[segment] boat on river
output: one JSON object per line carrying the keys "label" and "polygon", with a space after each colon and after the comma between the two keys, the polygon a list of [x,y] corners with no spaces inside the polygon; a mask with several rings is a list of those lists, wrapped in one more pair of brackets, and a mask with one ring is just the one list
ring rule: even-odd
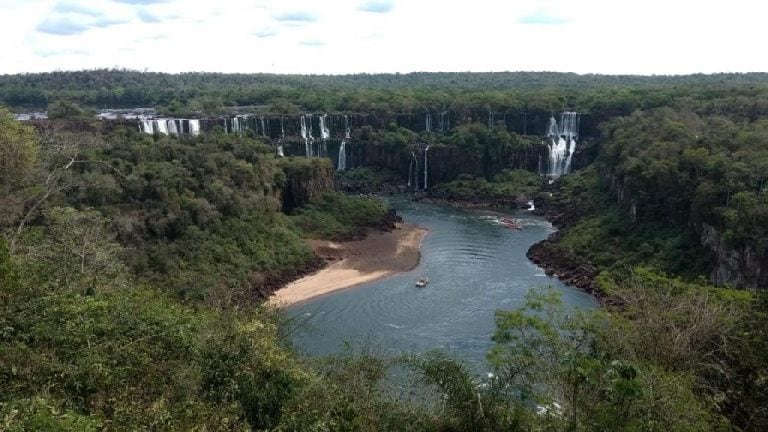
{"label": "boat on river", "polygon": [[423,277],[418,280],[417,281],[415,285],[420,288],[423,287],[424,287],[429,283],[429,279],[427,277]]}
{"label": "boat on river", "polygon": [[503,217],[499,219],[499,222],[503,225],[511,229],[515,229],[518,230],[522,229],[522,225],[519,220],[510,218]]}

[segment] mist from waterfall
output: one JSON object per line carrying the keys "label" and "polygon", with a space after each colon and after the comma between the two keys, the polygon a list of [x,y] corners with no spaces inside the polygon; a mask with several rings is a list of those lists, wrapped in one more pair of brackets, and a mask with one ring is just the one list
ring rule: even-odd
{"label": "mist from waterfall", "polygon": [[579,119],[578,113],[574,112],[562,112],[559,124],[554,117],[550,117],[547,134],[549,153],[549,163],[547,175],[556,177],[570,173],[572,158],[575,151],[578,137]]}

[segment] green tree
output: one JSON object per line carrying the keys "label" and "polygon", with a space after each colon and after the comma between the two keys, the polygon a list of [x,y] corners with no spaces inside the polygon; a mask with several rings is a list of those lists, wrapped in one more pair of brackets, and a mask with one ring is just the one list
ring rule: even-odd
{"label": "green tree", "polygon": [[58,100],[48,105],[47,112],[48,119],[61,120],[94,120],[93,111],[80,107],[77,103],[66,100]]}
{"label": "green tree", "polygon": [[15,120],[10,112],[0,106],[0,228],[9,226],[18,216],[23,207],[23,198],[20,194],[20,190],[32,172],[37,160],[39,150],[34,130],[29,126]]}

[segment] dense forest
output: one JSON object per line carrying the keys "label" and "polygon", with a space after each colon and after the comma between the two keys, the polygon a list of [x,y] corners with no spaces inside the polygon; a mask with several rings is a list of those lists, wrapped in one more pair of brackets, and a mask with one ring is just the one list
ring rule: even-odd
{"label": "dense forest", "polygon": [[[761,431],[768,427],[768,150],[768,74],[732,74],[655,77],[530,73],[307,76],[142,73],[130,71],[101,70],[0,76],[0,103],[14,109],[51,106],[59,120],[28,126],[0,108],[0,360],[0,419],[6,430],[215,430],[592,431]],[[605,307],[598,312],[569,314],[552,290],[534,289],[521,309],[497,312],[493,349],[487,354],[493,377],[476,377],[468,366],[440,351],[389,358],[356,349],[325,359],[304,359],[289,346],[290,321],[260,304],[273,289],[323,265],[303,240],[307,238],[350,239],[380,225],[387,211],[380,201],[346,195],[333,190],[408,190],[410,154],[431,145],[431,184],[417,197],[442,202],[516,205],[531,199],[561,230],[534,249],[538,260],[599,296]],[[289,113],[328,111],[392,114],[447,110],[469,113],[447,131],[416,132],[393,123],[381,128],[363,127],[352,131],[357,168],[337,174],[329,158],[276,157],[273,142],[250,133],[232,134],[216,129],[198,136],[142,134],[135,127],[96,121],[88,108],[152,106],[170,114],[212,115],[246,104],[264,112]],[[509,131],[503,122],[484,122],[488,111],[560,111],[566,109],[589,114],[572,173],[556,179],[542,178],[528,163],[539,138]],[[387,378],[390,370],[404,371],[414,382],[407,395]]]}

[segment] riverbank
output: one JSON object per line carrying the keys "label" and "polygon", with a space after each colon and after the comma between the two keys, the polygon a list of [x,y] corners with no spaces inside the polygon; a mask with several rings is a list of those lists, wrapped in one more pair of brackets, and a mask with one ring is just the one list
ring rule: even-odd
{"label": "riverbank", "polygon": [[290,305],[332,292],[370,282],[402,272],[410,271],[418,265],[420,258],[420,245],[428,230],[410,224],[397,223],[396,229],[389,232],[370,230],[364,239],[345,242],[337,242],[321,240],[310,240],[309,244],[318,256],[331,264],[315,273],[295,281],[274,292],[268,304],[280,307]]}
{"label": "riverbank", "polygon": [[544,269],[546,274],[557,278],[568,285],[574,286],[592,295],[603,304],[609,301],[599,289],[595,281],[599,271],[592,263],[585,259],[559,247],[560,242],[570,227],[578,221],[586,212],[585,205],[587,198],[580,195],[574,196],[567,193],[554,186],[549,185],[540,195],[533,213],[547,219],[557,230],[545,239],[532,245],[525,255],[534,263]]}

